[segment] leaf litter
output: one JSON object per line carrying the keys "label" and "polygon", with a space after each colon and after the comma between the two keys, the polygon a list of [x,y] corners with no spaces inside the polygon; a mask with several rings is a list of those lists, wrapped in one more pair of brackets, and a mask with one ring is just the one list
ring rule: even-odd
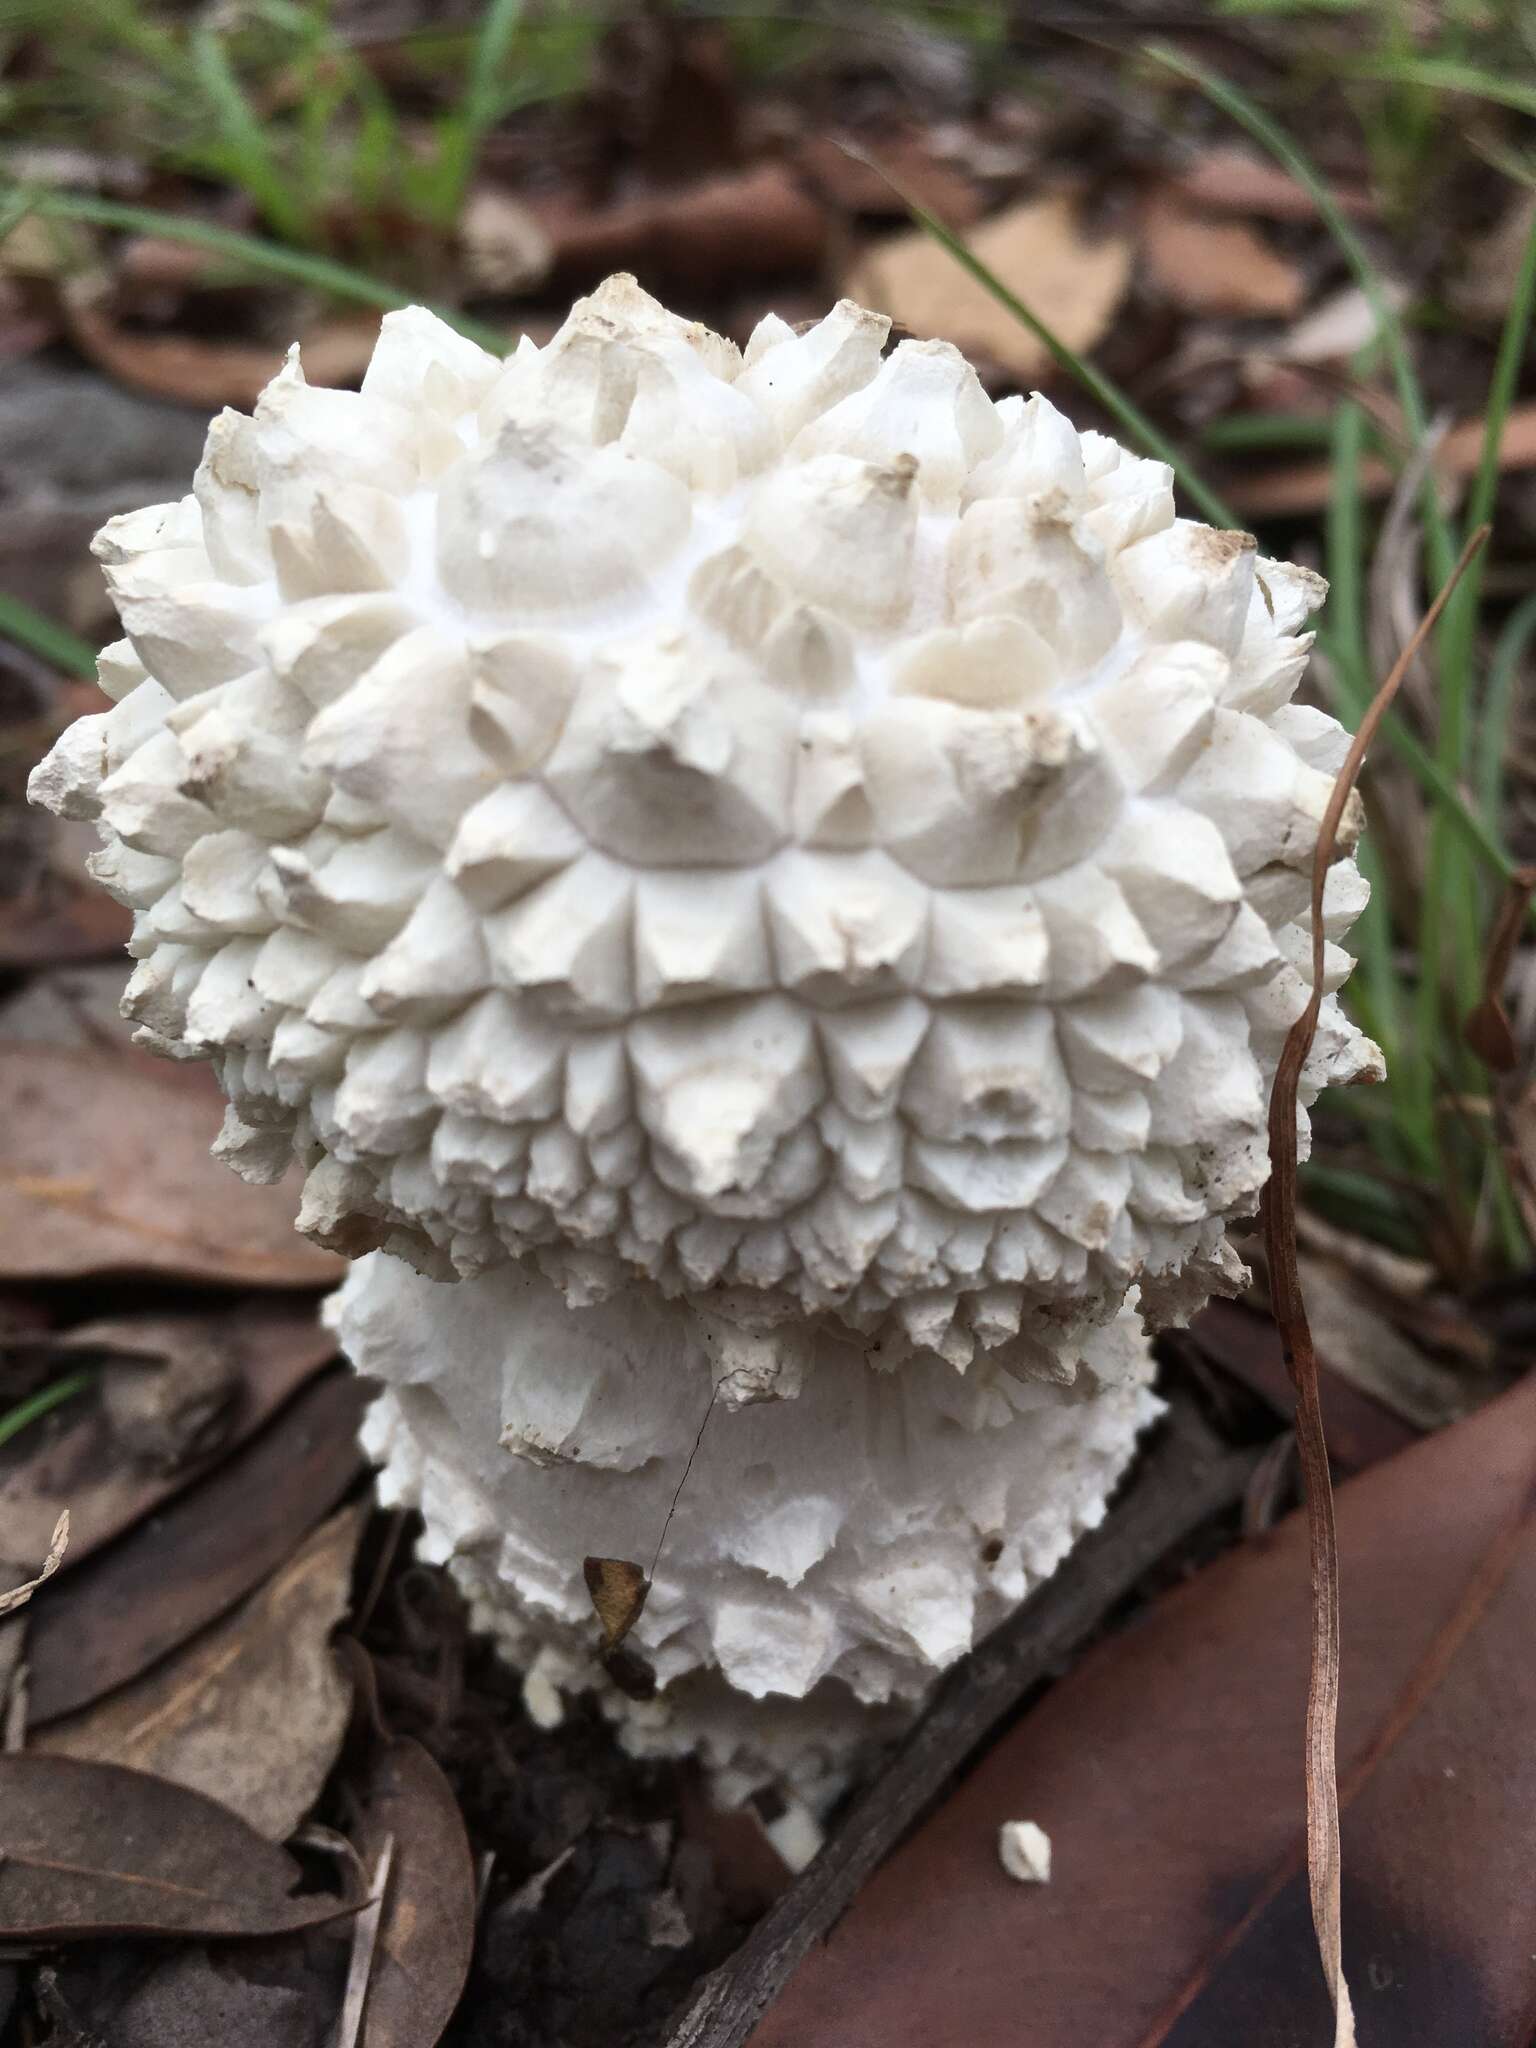
{"label": "leaf litter", "polygon": [[129,1273],[238,1286],[319,1287],[340,1278],[341,1262],[297,1235],[292,1227],[296,1201],[292,1176],[270,1188],[249,1188],[208,1153],[222,1120],[222,1099],[212,1073],[200,1065],[152,1061],[146,1056],[0,1042],[0,1281],[46,1281]]}
{"label": "leaf litter", "polygon": [[362,1526],[363,1508],[352,1505],[329,1518],[244,1602],[149,1671],[112,1691],[81,1712],[55,1721],[35,1734],[32,1746],[40,1753],[125,1765],[214,1796],[260,1833],[281,1842],[295,1832],[314,1806],[341,1746],[351,1708],[351,1679],[330,1648],[330,1637],[350,1604],[352,1565]]}
{"label": "leaf litter", "polygon": [[334,1895],[296,1893],[301,1868],[287,1851],[266,1839],[216,1800],[154,1775],[76,1758],[25,1752],[0,1756],[0,1939],[12,1944],[43,1945],[121,1934],[259,1936],[294,1930],[335,1918],[346,1906]]}
{"label": "leaf litter", "polygon": [[454,1794],[441,1769],[420,1742],[399,1736],[377,1746],[364,1774],[354,1840],[369,1874],[378,1912],[374,1925],[359,1921],[354,1957],[361,1957],[348,1988],[348,2004],[357,2013],[351,2036],[342,2028],[340,2048],[430,2048],[440,2037],[458,2003],[468,1973],[476,1919],[476,1879],[468,1835]]}
{"label": "leaf litter", "polygon": [[251,1593],[338,1502],[363,1471],[355,1435],[368,1390],[352,1373],[338,1368],[305,1388],[263,1432],[211,1473],[59,1582],[53,1599],[33,1615],[29,1644],[32,1718],[39,1725],[73,1713],[145,1671]]}
{"label": "leaf litter", "polygon": [[101,1398],[89,1399],[61,1410],[0,1449],[0,1521],[7,1547],[26,1553],[43,1550],[58,1512],[67,1504],[72,1517],[71,1570],[249,1440],[335,1355],[334,1338],[318,1325],[312,1310],[257,1297],[234,1307],[219,1306],[202,1312],[123,1317],[75,1325],[70,1331],[12,1340],[14,1354],[24,1341],[50,1370],[83,1358],[100,1362],[97,1386],[110,1385],[115,1361],[125,1352],[143,1361],[212,1351],[226,1362],[235,1382],[232,1398],[221,1411],[219,1439],[189,1447],[189,1456],[170,1466],[133,1457],[112,1425],[110,1405]]}

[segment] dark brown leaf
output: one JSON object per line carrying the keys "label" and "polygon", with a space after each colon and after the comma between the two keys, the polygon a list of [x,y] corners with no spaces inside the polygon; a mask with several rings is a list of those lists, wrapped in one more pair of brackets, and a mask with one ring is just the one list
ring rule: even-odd
{"label": "dark brown leaf", "polygon": [[[834,135],[816,134],[806,137],[797,148],[795,161],[814,188],[832,206],[842,212],[906,222],[909,213],[900,193],[905,193],[953,229],[964,229],[979,218],[983,210],[982,196],[964,172],[935,154],[930,136],[921,130],[892,130],[888,127],[848,149]],[[885,176],[871,166],[870,156],[877,160]]]}
{"label": "dark brown leaf", "polygon": [[[250,408],[280,366],[283,350],[227,340],[212,341],[188,334],[144,332],[118,323],[103,306],[82,298],[71,298],[67,314],[70,336],[84,355],[106,373],[132,387],[160,396],[211,408],[227,404]],[[305,374],[311,384],[334,385],[354,382],[366,368],[378,336],[376,317],[332,321],[311,329],[302,339]]]}
{"label": "dark brown leaf", "polygon": [[308,1815],[339,1749],[350,1709],[351,1684],[330,1648],[330,1633],[347,1609],[353,1559],[364,1510],[346,1507],[318,1529],[256,1593],[157,1667],[88,1708],[42,1730],[35,1743],[43,1753],[81,1757],[147,1771],[214,1796],[266,1837],[284,1841]]}
{"label": "dark brown leaf", "polygon": [[[0,1525],[6,1546],[26,1555],[42,1554],[60,1510],[68,1505],[72,1519],[69,1570],[251,1437],[335,1352],[335,1342],[311,1311],[258,1300],[204,1315],[144,1319],[157,1344],[207,1345],[223,1352],[238,1375],[239,1384],[218,1449],[175,1472],[147,1470],[123,1456],[97,1400],[80,1400],[0,1448]],[[78,1330],[62,1341],[65,1353],[80,1339]],[[133,1328],[133,1319],[121,1319],[117,1327],[125,1333]]]}
{"label": "dark brown leaf", "polygon": [[[1308,1920],[1297,1735],[1306,1685],[1309,1598],[1306,1527],[1296,1515],[1166,1597],[1141,1626],[1103,1642],[1012,1731],[867,1886],[831,1941],[813,1954],[753,2036],[753,2048],[936,2048],[939,2043],[1029,2043],[1029,2048],[1289,2048],[1327,2040],[1331,2019]],[[1345,1842],[1344,1933],[1363,2040],[1405,2048],[1524,2048],[1536,1987],[1529,1927],[1529,1816],[1536,1799],[1536,1665],[1529,1648],[1536,1583],[1536,1375],[1499,1402],[1347,1484],[1338,1495],[1338,1532],[1350,1654],[1338,1728]],[[1033,1817],[1055,1845],[1051,1884],[1023,1891],[1001,1873],[994,1846],[1000,1822]]]}
{"label": "dark brown leaf", "polygon": [[330,1895],[291,1896],[299,1871],[292,1858],[214,1800],[149,1774],[68,1758],[19,1753],[0,1755],[0,1938],[20,1943],[96,1939],[115,1933],[265,1935],[316,1924],[337,1914],[339,1902]]}
{"label": "dark brown leaf", "polygon": [[121,1272],[150,1272],[190,1280],[285,1287],[326,1286],[341,1276],[341,1262],[294,1234],[297,1187],[292,1177],[273,1187],[250,1187],[208,1154],[222,1118],[222,1098],[212,1071],[199,1064],[147,1061],[102,1050],[92,1052],[0,1042],[0,1279],[46,1280]]}
{"label": "dark brown leaf", "polygon": [[642,1612],[651,1585],[641,1567],[633,1561],[606,1557],[587,1556],[583,1564],[584,1577],[596,1613],[604,1631],[604,1650],[611,1653],[619,1647]]}
{"label": "dark brown leaf", "polygon": [[616,268],[632,269],[650,284],[717,291],[729,280],[776,275],[817,264],[827,236],[827,219],[821,207],[782,164],[766,161],[747,170],[630,197],[597,211],[574,193],[530,200],[552,242],[557,271],[564,277],[590,279]]}
{"label": "dark brown leaf", "polygon": [[[1295,1393],[1285,1366],[1281,1340],[1271,1321],[1234,1302],[1215,1300],[1192,1320],[1186,1340],[1206,1359],[1250,1391],[1288,1422],[1295,1413]],[[1360,1470],[1402,1450],[1416,1440],[1418,1432],[1390,1410],[1324,1368],[1324,1391],[1330,1455],[1347,1473]]]}
{"label": "dark brown leaf", "polygon": [[387,1841],[392,1843],[384,1901],[365,2006],[360,2048],[433,2048],[451,2018],[467,1977],[474,1937],[476,1898],[474,1869],[467,1833],[451,1788],[429,1753],[411,1738],[397,1738],[377,1750],[367,1783],[356,1845],[366,1869],[374,1870]]}
{"label": "dark brown leaf", "polygon": [[336,1503],[362,1469],[355,1434],[368,1389],[348,1371],[338,1369],[302,1392],[266,1430],[209,1475],[58,1584],[54,1597],[34,1611],[29,1646],[32,1720],[40,1724],[79,1710],[148,1669],[262,1583]]}
{"label": "dark brown leaf", "polygon": [[[1176,190],[1196,207],[1206,211],[1285,221],[1303,221],[1316,218],[1317,204],[1310,191],[1286,171],[1237,147],[1222,145],[1205,150],[1172,179]],[[1364,219],[1375,213],[1375,202],[1366,188],[1334,182],[1330,194],[1344,212]]]}
{"label": "dark brown leaf", "polygon": [[[1249,470],[1230,479],[1228,493],[1237,510],[1254,520],[1315,514],[1325,506],[1336,478],[1329,462],[1307,463]],[[1450,480],[1472,476],[1479,464],[1484,436],[1484,421],[1480,417],[1463,420],[1446,433],[1435,452],[1435,473]],[[1499,449],[1500,469],[1507,474],[1536,468],[1536,401],[1514,405],[1507,414]],[[1394,487],[1398,473],[1391,464],[1368,454],[1359,465],[1359,489],[1369,497],[1386,497]]]}

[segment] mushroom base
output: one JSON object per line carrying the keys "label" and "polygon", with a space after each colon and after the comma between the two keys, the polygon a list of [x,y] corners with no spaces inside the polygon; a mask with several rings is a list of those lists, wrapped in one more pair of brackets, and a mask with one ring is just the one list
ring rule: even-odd
{"label": "mushroom base", "polygon": [[[1063,1346],[1056,1380],[1023,1379],[1005,1344],[961,1374],[931,1354],[881,1372],[879,1348],[826,1323],[752,1334],[639,1288],[579,1309],[524,1263],[455,1284],[433,1281],[382,1252],[361,1260],[331,1306],[331,1319],[356,1367],[386,1383],[363,1429],[385,1502],[422,1510],[421,1556],[448,1566],[470,1600],[474,1620],[524,1673],[529,1710],[548,1724],[560,1717],[563,1693],[593,1690],[634,1753],[699,1753],[727,1804],[769,1780],[824,1808],[868,1753],[907,1721],[934,1677],[1006,1616],[1100,1520],[1141,1430],[1158,1414],[1149,1348],[1133,1310]],[[635,1560],[654,1582],[626,1647],[654,1671],[655,1697],[631,1700],[606,1675],[582,1563],[591,1555]]]}

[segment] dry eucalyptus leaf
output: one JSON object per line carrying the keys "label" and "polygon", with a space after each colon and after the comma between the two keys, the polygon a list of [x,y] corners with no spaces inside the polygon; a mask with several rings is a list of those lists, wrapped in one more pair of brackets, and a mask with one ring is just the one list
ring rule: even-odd
{"label": "dry eucalyptus leaf", "polygon": [[60,1509],[68,1504],[73,1519],[68,1571],[256,1433],[335,1353],[335,1341],[312,1313],[260,1299],[200,1315],[115,1318],[112,1323],[82,1324],[50,1344],[60,1358],[76,1357],[96,1337],[110,1332],[129,1349],[213,1347],[229,1358],[240,1382],[219,1441],[202,1461],[169,1471],[144,1467],[125,1455],[99,1398],[81,1399],[58,1411],[45,1428],[26,1432],[0,1450],[0,1524],[6,1547],[22,1556],[43,1550]]}
{"label": "dry eucalyptus leaf", "polygon": [[1237,220],[1216,220],[1177,199],[1166,188],[1152,194],[1142,213],[1142,253],[1150,276],[1159,289],[1177,305],[1195,314],[1282,318],[1296,315],[1304,300],[1304,283],[1298,270],[1275,251],[1251,225]]}
{"label": "dry eucalyptus leaf", "polygon": [[[973,230],[967,239],[974,255],[1072,350],[1090,350],[1105,332],[1129,286],[1133,246],[1123,235],[1090,236],[1072,199],[1058,194],[1014,205]],[[1023,382],[1043,375],[1052,360],[1040,342],[924,230],[916,229],[869,247],[842,281],[847,296],[884,313],[919,337],[946,339],[966,351],[990,358]]]}
{"label": "dry eucalyptus leaf", "polygon": [[344,1509],[324,1523],[258,1592],[167,1660],[89,1708],[43,1729],[33,1743],[40,1752],[126,1765],[215,1796],[262,1835],[284,1841],[308,1815],[340,1746],[350,1709],[351,1681],[331,1651],[329,1636],[348,1608],[352,1563],[365,1511],[361,1505]]}
{"label": "dry eucalyptus leaf", "polygon": [[0,1938],[10,1942],[96,1941],[113,1933],[265,1935],[316,1924],[337,1914],[341,1903],[331,1895],[292,1896],[301,1872],[293,1859],[218,1802],[161,1778],[111,1765],[27,1752],[0,1755]]}
{"label": "dry eucalyptus leaf", "polygon": [[[229,341],[211,341],[180,333],[149,334],[120,324],[90,296],[68,295],[65,304],[70,336],[86,357],[111,376],[134,388],[193,405],[250,407],[278,369],[283,349]],[[308,330],[301,338],[307,382],[337,386],[355,381],[366,367],[377,339],[378,315],[327,321]]]}
{"label": "dry eucalyptus leaf", "polygon": [[148,1670],[250,1594],[337,1503],[362,1470],[356,1432],[368,1390],[353,1374],[338,1369],[306,1388],[257,1439],[90,1561],[65,1575],[54,1597],[38,1606],[30,1625],[31,1710],[37,1725],[73,1713]]}
{"label": "dry eucalyptus leaf", "polygon": [[356,1845],[366,1868],[376,1872],[384,1859],[386,1883],[358,2048],[433,2048],[453,2014],[467,1977],[474,1940],[476,1897],[474,1864],[463,1820],[449,1784],[427,1751],[413,1739],[399,1738],[380,1747],[369,1773]]}
{"label": "dry eucalyptus leaf", "polygon": [[152,1272],[185,1280],[281,1287],[324,1286],[340,1277],[343,1263],[295,1234],[298,1184],[293,1176],[271,1187],[247,1187],[208,1153],[222,1121],[222,1099],[212,1071],[200,1065],[150,1061],[134,1053],[0,1041],[0,1279],[49,1280],[125,1272]]}
{"label": "dry eucalyptus leaf", "polygon": [[1464,1373],[1430,1358],[1371,1303],[1362,1289],[1326,1261],[1302,1255],[1300,1268],[1317,1350],[1336,1374],[1420,1430],[1434,1430],[1465,1414],[1488,1390]]}

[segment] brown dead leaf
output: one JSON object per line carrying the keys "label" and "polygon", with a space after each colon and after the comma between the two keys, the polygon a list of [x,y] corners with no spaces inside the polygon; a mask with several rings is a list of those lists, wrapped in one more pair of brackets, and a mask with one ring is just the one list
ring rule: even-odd
{"label": "brown dead leaf", "polygon": [[263,1936],[310,1926],[336,1916],[341,1903],[328,1894],[291,1895],[300,1873],[292,1858],[217,1802],[159,1777],[80,1759],[21,1753],[0,1755],[0,1939],[27,1943],[97,1941],[110,1934]]}
{"label": "brown dead leaf", "polygon": [[811,268],[820,260],[828,233],[825,212],[783,164],[766,159],[747,170],[641,193],[596,210],[576,192],[529,199],[551,239],[557,273],[567,278],[594,279],[614,269],[633,270],[646,285],[722,289],[732,281]]}
{"label": "brown dead leaf", "polygon": [[433,2048],[451,2018],[466,1981],[474,1940],[477,1895],[474,1868],[465,1826],[449,1783],[426,1750],[411,1738],[397,1738],[377,1750],[365,1785],[356,1846],[366,1869],[377,1870],[387,1842],[394,1846],[385,1861],[387,1878],[358,2048]]}
{"label": "brown dead leaf", "polygon": [[352,1563],[366,1510],[353,1505],[325,1521],[260,1590],[172,1657],[85,1711],[51,1724],[34,1741],[40,1752],[121,1764],[215,1796],[258,1832],[280,1842],[290,1836],[310,1811],[339,1749],[350,1710],[351,1684],[330,1650],[330,1634],[348,1607]]}
{"label": "brown dead leaf", "polygon": [[[1328,463],[1306,463],[1236,476],[1227,484],[1228,495],[1239,510],[1255,519],[1316,513],[1327,503],[1334,476]],[[1437,474],[1459,480],[1473,475],[1480,461],[1484,424],[1480,418],[1459,422],[1442,438],[1433,464]],[[1536,402],[1513,406],[1506,419],[1499,452],[1500,469],[1507,474],[1536,468]],[[1395,486],[1395,473],[1377,457],[1367,455],[1360,464],[1359,486],[1368,497],[1386,497]]]}
{"label": "brown dead leaf", "polygon": [[[1170,181],[1175,191],[1198,210],[1285,221],[1314,219],[1317,213],[1316,202],[1306,188],[1284,170],[1237,147],[1218,146],[1205,151]],[[1374,200],[1365,188],[1337,182],[1330,187],[1332,197],[1345,213],[1361,219],[1374,214]]]}
{"label": "brown dead leaf", "polygon": [[0,1041],[0,1279],[49,1280],[121,1272],[150,1272],[187,1280],[286,1287],[325,1286],[340,1277],[342,1263],[294,1234],[297,1176],[268,1188],[248,1186],[208,1155],[222,1118],[222,1097],[210,1069],[196,1063],[151,1062],[139,1056]]}
{"label": "brown dead leaf", "polygon": [[[1018,1724],[866,1887],[830,1942],[817,1947],[751,2039],[755,2048],[915,2048],[919,2042],[1015,2042],[1026,2014],[1029,2048],[1211,2048],[1327,2041],[1332,2024],[1309,1930],[1294,1737],[1305,1691],[1309,1597],[1306,1528],[1298,1515],[1164,1597],[1138,1626],[1103,1641]],[[1536,1798],[1536,1678],[1528,1621],[1536,1595],[1536,1375],[1499,1402],[1347,1484],[1338,1498],[1340,1556],[1349,1614],[1350,1676],[1341,1701],[1340,1762],[1346,1855],[1343,1912],[1364,2041],[1409,2048],[1524,2042],[1536,1997],[1536,1957],[1529,1936],[1529,1815]],[[1055,1844],[1051,1884],[1021,1892],[999,1869],[993,1847],[1000,1821],[1029,1813]]]}
{"label": "brown dead leaf", "polygon": [[1165,187],[1150,193],[1141,213],[1141,250],[1154,286],[1186,311],[1199,315],[1288,318],[1299,310],[1304,300],[1304,283],[1298,270],[1275,251],[1253,227],[1242,221],[1216,220],[1184,203]]}
{"label": "brown dead leaf", "polygon": [[633,1561],[606,1557],[587,1556],[583,1564],[584,1576],[594,1608],[603,1629],[605,1650],[612,1651],[620,1645],[638,1619],[650,1590],[650,1583],[642,1568]]}
{"label": "brown dead leaf", "polygon": [[[908,129],[864,139],[849,149],[834,135],[819,134],[806,137],[796,148],[795,161],[812,186],[828,204],[842,212],[905,221],[909,216],[902,194],[906,194],[954,230],[969,227],[982,211],[981,195],[965,174],[935,154],[927,131]],[[875,156],[888,176],[882,176],[867,158]]]}
{"label": "brown dead leaf", "polygon": [[[73,1519],[69,1571],[251,1437],[335,1354],[335,1341],[311,1313],[259,1300],[197,1316],[142,1318],[154,1344],[211,1348],[225,1356],[238,1384],[224,1416],[224,1435],[195,1462],[170,1471],[146,1468],[124,1457],[100,1400],[79,1401],[0,1449],[0,1525],[7,1543],[25,1555],[41,1553],[59,1511],[68,1504]],[[39,1338],[51,1352],[70,1356],[92,1330],[134,1331],[141,1319],[119,1318],[110,1325],[82,1325],[62,1338]]]}
{"label": "brown dead leaf", "polygon": [[[77,293],[65,293],[66,322],[71,340],[96,367],[138,389],[209,409],[228,404],[248,410],[281,366],[284,350],[231,342],[213,342],[188,334],[144,332],[118,325],[98,301]],[[339,385],[357,382],[370,359],[378,334],[378,315],[331,320],[312,327],[300,337],[305,376],[312,384]]]}
{"label": "brown dead leaf", "polygon": [[[1308,365],[1334,365],[1342,368],[1374,339],[1379,324],[1374,300],[1358,285],[1347,285],[1314,306],[1273,349],[1273,353],[1286,361]],[[1401,311],[1409,299],[1406,287],[1396,278],[1384,277],[1378,281],[1378,293],[1396,311]]]}
{"label": "brown dead leaf", "polygon": [[[1295,1393],[1284,1363],[1281,1340],[1270,1319],[1233,1302],[1214,1300],[1192,1320],[1185,1340],[1208,1362],[1264,1402],[1279,1416],[1289,1422],[1295,1413]],[[1347,1473],[1361,1470],[1401,1451],[1416,1440],[1417,1430],[1400,1416],[1328,1369],[1326,1345],[1319,1337],[1319,1349],[1324,1355],[1324,1396],[1331,1458]]]}
{"label": "brown dead leaf", "polygon": [[1536,1080],[1532,1080],[1515,1096],[1509,1111],[1510,1142],[1506,1153],[1514,1188],[1529,1234],[1536,1236]]}
{"label": "brown dead leaf", "polygon": [[[974,256],[1075,351],[1091,350],[1106,329],[1124,295],[1131,273],[1132,245],[1124,235],[1088,236],[1073,199],[1058,194],[1018,204],[989,219],[967,237]],[[851,268],[842,285],[848,295],[888,315],[918,336],[943,338],[995,362],[1022,382],[1041,377],[1052,365],[1044,346],[921,228],[870,246]]]}
{"label": "brown dead leaf", "polygon": [[72,1714],[138,1676],[254,1591],[340,1499],[362,1469],[355,1433],[368,1394],[365,1384],[347,1370],[336,1370],[301,1392],[261,1435],[89,1562],[66,1574],[32,1616],[29,1643],[32,1720],[40,1724]]}

